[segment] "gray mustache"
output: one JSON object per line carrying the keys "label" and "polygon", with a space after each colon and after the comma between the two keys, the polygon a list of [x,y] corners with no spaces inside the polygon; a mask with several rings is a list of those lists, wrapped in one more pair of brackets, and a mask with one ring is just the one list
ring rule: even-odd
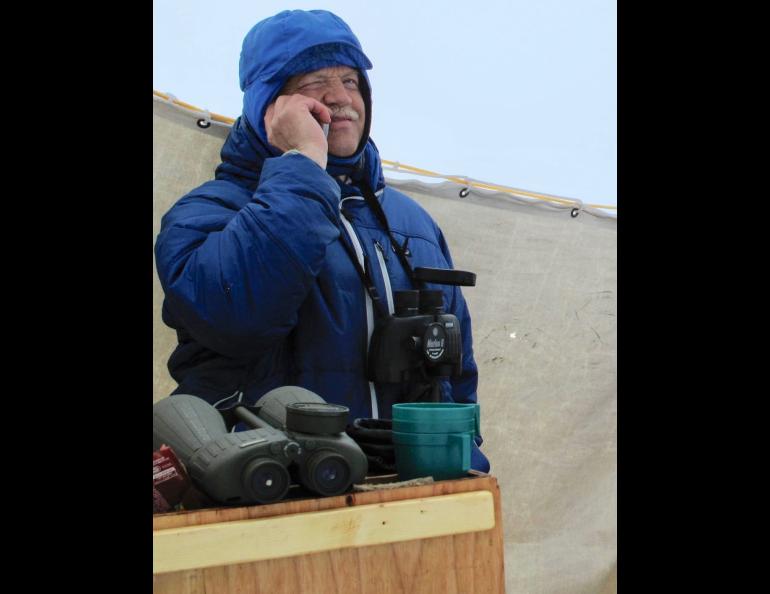
{"label": "gray mustache", "polygon": [[342,107],[332,112],[332,119],[349,119],[353,121],[359,121],[359,114],[353,109],[349,107]]}

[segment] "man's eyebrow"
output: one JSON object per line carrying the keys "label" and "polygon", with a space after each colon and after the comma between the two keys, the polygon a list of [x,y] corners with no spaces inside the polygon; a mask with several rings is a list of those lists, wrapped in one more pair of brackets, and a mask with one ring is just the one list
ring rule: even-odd
{"label": "man's eyebrow", "polygon": [[338,75],[330,75],[314,73],[309,73],[301,77],[296,83],[301,86],[308,83],[320,81],[325,81],[333,78],[354,76],[359,79],[359,72],[353,68]]}

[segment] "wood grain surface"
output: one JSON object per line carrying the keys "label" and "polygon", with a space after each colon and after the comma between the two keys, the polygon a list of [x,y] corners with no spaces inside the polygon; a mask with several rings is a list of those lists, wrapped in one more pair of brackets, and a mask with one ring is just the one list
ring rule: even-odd
{"label": "wood grain surface", "polygon": [[499,489],[495,478],[487,475],[476,476],[415,487],[358,492],[335,497],[283,501],[275,504],[235,508],[221,508],[157,515],[153,519],[153,530],[158,530],[334,509],[346,507],[478,491],[491,491],[494,501],[495,527],[489,530],[370,546],[345,548],[284,558],[159,574],[153,577],[153,591],[157,594],[355,594],[495,594],[504,593],[503,540]]}

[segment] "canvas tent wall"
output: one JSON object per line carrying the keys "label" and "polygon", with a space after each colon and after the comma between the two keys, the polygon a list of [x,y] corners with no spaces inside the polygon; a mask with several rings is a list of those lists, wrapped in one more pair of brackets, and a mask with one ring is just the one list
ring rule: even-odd
{"label": "canvas tent wall", "polygon": [[[477,273],[477,287],[463,289],[473,320],[474,350],[480,373],[478,393],[485,453],[500,484],[504,519],[506,592],[513,593],[571,594],[616,592],[616,500],[616,358],[617,220],[586,208],[575,215],[574,208],[472,189],[466,198],[460,198],[455,183],[434,184],[391,180],[392,184],[423,205],[444,230],[457,268]],[[200,115],[153,95],[153,237],[158,235],[161,215],[184,193],[212,177],[229,126],[208,120],[205,130],[196,124]],[[154,282],[154,401],[167,396],[175,386],[165,367],[175,343],[175,334],[161,322],[162,290],[153,270]]]}

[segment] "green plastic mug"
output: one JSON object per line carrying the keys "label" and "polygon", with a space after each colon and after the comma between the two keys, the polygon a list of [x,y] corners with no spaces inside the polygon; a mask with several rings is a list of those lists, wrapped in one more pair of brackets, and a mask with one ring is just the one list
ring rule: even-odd
{"label": "green plastic mug", "polygon": [[448,433],[461,432],[473,430],[476,435],[480,435],[480,406],[476,403],[418,403],[395,404],[392,408],[393,431],[416,433]]}
{"label": "green plastic mug", "polygon": [[470,468],[471,460],[471,451],[474,432],[438,434],[403,433],[394,431],[392,435],[393,439],[396,467],[400,481],[429,476],[437,480],[442,480],[458,478],[465,476]]}
{"label": "green plastic mug", "polygon": [[470,468],[471,452],[474,436],[479,434],[480,410],[478,404],[451,403],[404,403],[394,405],[392,409],[393,438],[396,467],[400,480],[431,476],[436,480],[459,478],[466,475]]}

